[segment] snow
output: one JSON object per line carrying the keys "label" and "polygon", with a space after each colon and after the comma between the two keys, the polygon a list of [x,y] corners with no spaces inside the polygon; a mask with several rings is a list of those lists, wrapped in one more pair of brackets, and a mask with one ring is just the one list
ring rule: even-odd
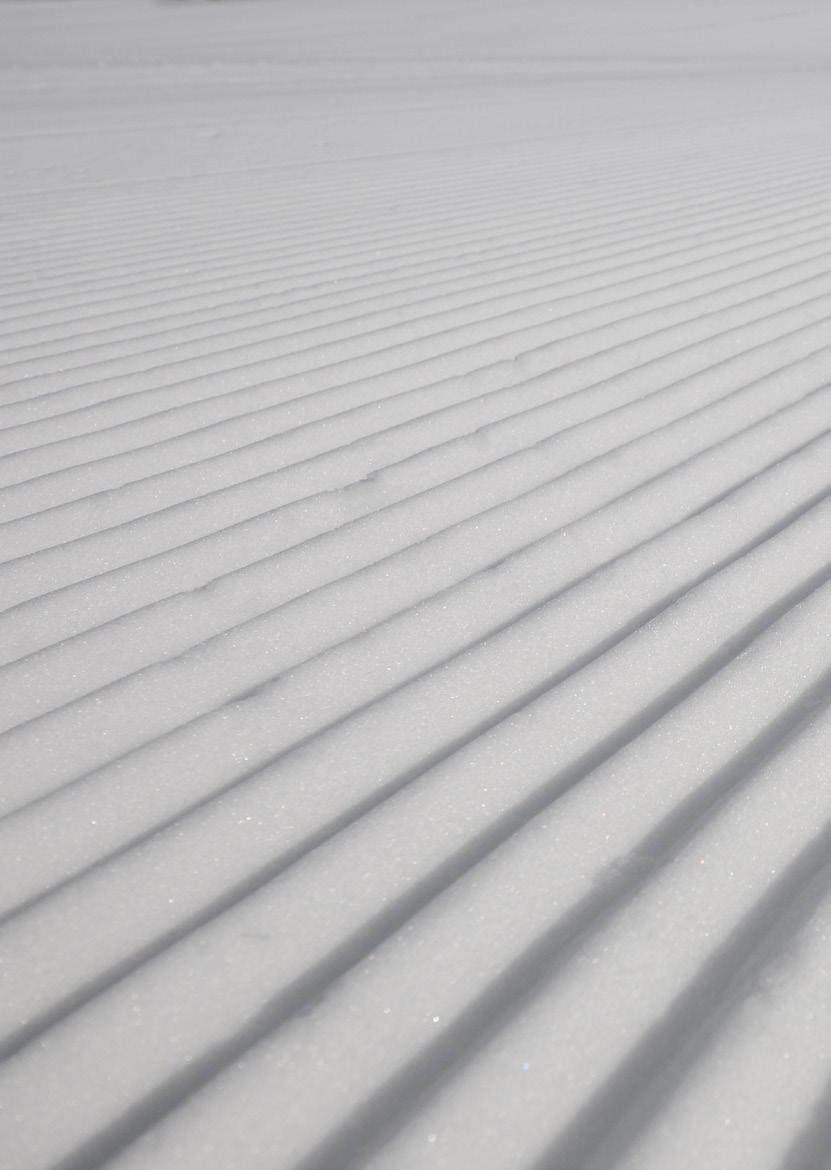
{"label": "snow", "polygon": [[828,1162],[831,860],[831,257],[829,16],[822,3],[474,0],[235,0],[0,0],[0,250],[0,1165],[15,1170],[422,1170],[819,1170]]}

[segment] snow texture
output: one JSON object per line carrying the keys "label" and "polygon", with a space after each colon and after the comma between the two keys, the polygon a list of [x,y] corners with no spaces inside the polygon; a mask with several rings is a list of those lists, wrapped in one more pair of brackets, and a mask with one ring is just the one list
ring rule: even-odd
{"label": "snow texture", "polygon": [[829,1170],[831,1149],[831,10],[820,0],[0,0],[0,1168],[18,1170]]}

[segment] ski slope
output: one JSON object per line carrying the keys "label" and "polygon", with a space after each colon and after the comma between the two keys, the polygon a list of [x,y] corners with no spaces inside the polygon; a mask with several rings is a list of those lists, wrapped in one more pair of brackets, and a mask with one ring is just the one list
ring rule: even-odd
{"label": "ski slope", "polygon": [[0,1127],[2,1170],[829,1170],[831,1152],[831,13],[820,0],[386,0],[0,0]]}

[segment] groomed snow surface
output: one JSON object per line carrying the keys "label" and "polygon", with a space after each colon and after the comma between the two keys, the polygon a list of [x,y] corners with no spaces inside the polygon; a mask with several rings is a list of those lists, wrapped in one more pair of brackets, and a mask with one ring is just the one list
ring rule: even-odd
{"label": "groomed snow surface", "polygon": [[831,1141],[831,16],[825,0],[179,0],[0,0],[0,552],[0,1168],[22,1170],[829,1170]]}

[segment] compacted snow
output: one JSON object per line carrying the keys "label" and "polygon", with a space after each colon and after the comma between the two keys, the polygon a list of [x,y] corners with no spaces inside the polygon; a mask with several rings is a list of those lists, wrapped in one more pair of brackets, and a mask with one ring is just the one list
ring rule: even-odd
{"label": "compacted snow", "polygon": [[0,652],[0,1167],[26,1170],[828,1170],[831,1151],[831,16],[823,0],[314,0],[0,0]]}

